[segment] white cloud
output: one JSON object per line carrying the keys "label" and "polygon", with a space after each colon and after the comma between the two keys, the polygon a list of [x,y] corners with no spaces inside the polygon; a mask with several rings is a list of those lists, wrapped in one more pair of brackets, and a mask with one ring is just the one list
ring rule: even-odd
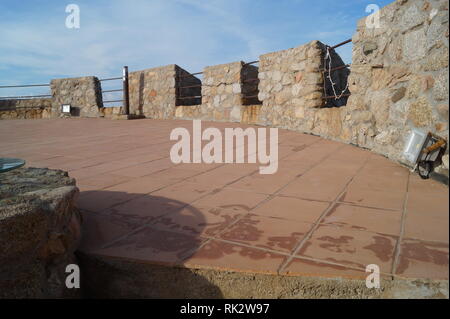
{"label": "white cloud", "polygon": [[[288,30],[295,30],[301,22],[301,17],[289,20],[279,17],[270,21],[261,21],[255,25],[251,9],[265,10],[262,3],[245,0],[210,0],[206,1],[192,0],[155,0],[151,1],[139,0],[128,1],[116,0],[95,2],[79,0],[81,16],[81,29],[66,29],[65,24],[66,14],[65,3],[43,8],[39,14],[34,13],[8,12],[7,19],[0,19],[0,29],[2,33],[0,44],[0,76],[2,84],[30,82],[58,77],[71,77],[87,75],[102,77],[120,76],[122,65],[129,65],[130,71],[170,64],[177,64],[191,72],[200,71],[204,66],[241,60],[250,61],[267,52],[284,49],[302,44],[302,40],[322,39],[329,43],[347,36],[349,32],[343,27],[333,31],[331,26],[318,33],[284,32],[289,25]],[[303,0],[296,3],[308,3]],[[291,44],[292,40],[300,42]]]}
{"label": "white cloud", "polygon": [[[240,17],[226,1],[203,2],[187,1],[170,2],[161,0],[149,1],[136,0],[132,1],[110,1],[105,8],[91,3],[80,5],[81,17],[81,29],[67,29],[64,25],[66,15],[63,6],[59,15],[54,14],[44,18],[30,19],[23,21],[0,21],[0,28],[2,32],[2,40],[0,44],[0,59],[4,65],[14,68],[20,67],[41,75],[54,76],[77,76],[86,75],[111,76],[120,74],[122,66],[128,64],[131,70],[153,67],[173,63],[197,71],[208,64],[225,63],[229,59],[241,59],[255,57],[264,51],[259,45],[264,40],[246,30],[245,24]],[[229,41],[235,40],[241,44],[235,51],[225,50],[225,44],[220,41],[223,36]],[[190,10],[190,14],[186,14],[186,10]]]}

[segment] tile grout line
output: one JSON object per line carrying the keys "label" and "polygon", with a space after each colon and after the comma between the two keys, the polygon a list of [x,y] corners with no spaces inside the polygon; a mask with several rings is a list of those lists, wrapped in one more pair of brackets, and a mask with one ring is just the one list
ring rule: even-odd
{"label": "tile grout line", "polygon": [[[304,174],[308,172],[317,166],[334,153],[330,153],[330,154],[321,159],[320,161],[310,167],[304,172],[296,177],[292,180],[283,186],[279,188],[276,192],[267,196],[264,200],[259,203],[245,214],[228,225],[221,231],[216,235],[218,237],[237,223],[241,220],[251,212],[272,199],[277,196],[279,192],[280,192],[289,185],[299,178],[301,178]],[[189,256],[184,258],[184,260],[191,256],[197,251],[203,247],[213,239],[209,238],[205,242],[192,252]],[[308,145],[309,146],[314,144],[322,140],[322,138]],[[282,158],[283,159],[291,155],[289,154]],[[342,149],[344,146],[338,148],[338,150]],[[302,151],[306,149],[305,147]],[[236,179],[233,183],[237,181]]]}
{"label": "tile grout line", "polygon": [[310,238],[315,230],[318,228],[322,221],[327,215],[335,206],[339,201],[342,195],[344,194],[348,187],[354,179],[362,170],[366,166],[370,159],[370,157],[368,157],[355,174],[345,185],[342,190],[319,217],[310,230],[306,234],[303,238],[291,252],[291,254],[280,266],[278,270],[278,274],[281,274],[296,255]]}
{"label": "tile grout line", "polygon": [[[119,237],[113,239],[99,248],[102,249],[107,247],[116,242],[136,233],[141,230],[151,225],[150,224],[155,222],[165,216],[176,211],[177,210],[173,210],[174,211],[169,211],[157,217],[153,220],[147,222],[137,227],[131,231]],[[222,165],[204,172],[199,173],[175,182],[161,187],[148,193],[143,194],[134,198],[115,204],[97,213],[103,214],[105,216],[112,216],[108,213],[101,213],[104,211],[123,204],[127,203],[131,201],[151,194],[165,188],[176,184],[192,177],[194,177],[213,170],[222,166]],[[192,202],[186,204],[176,209],[181,210],[191,205]],[[199,199],[209,195],[211,193],[215,191],[213,190],[207,193],[200,197],[194,200],[195,201]]]}
{"label": "tile grout line", "polygon": [[[239,217],[216,234],[217,238],[218,237],[237,223],[250,213],[261,205],[272,199],[272,198],[276,196],[275,193],[269,195],[262,201],[256,205],[246,213]],[[194,254],[199,250],[209,243],[214,238],[207,238],[203,243],[196,248],[186,253],[187,257],[184,257],[182,261],[188,258]],[[251,175],[257,171],[257,170],[243,176],[224,185],[221,189],[222,190],[227,186],[232,184],[242,179]],[[308,147],[322,140],[318,139],[307,146],[304,150]],[[292,154],[288,154],[280,159],[284,159]],[[283,185],[276,193],[284,189]],[[296,179],[300,177],[298,176],[292,180],[289,184]],[[308,169],[308,171],[316,165]],[[194,202],[199,199],[201,198],[197,198]],[[205,195],[206,197],[209,193]],[[266,193],[262,195],[267,195]]]}
{"label": "tile grout line", "polygon": [[[298,176],[275,192],[274,194],[270,195],[264,200],[259,203],[245,214],[228,225],[221,231],[217,235],[221,234],[234,225],[256,208],[270,200],[286,187],[293,182],[328,158],[333,155],[333,152],[323,158],[318,162],[310,167],[305,172]],[[103,249],[129,236],[134,234],[147,227],[151,226],[162,217],[174,212],[175,211],[169,211],[157,217],[153,220],[146,223],[129,232],[102,245],[99,249]],[[161,187],[148,193],[136,197],[113,205],[106,209],[109,209],[147,195],[158,191],[162,189],[184,181],[190,178],[201,175],[224,166],[227,163],[221,163],[223,164],[211,169],[185,178],[170,184]],[[257,169],[224,185],[219,189],[222,190],[227,186],[255,173]],[[211,194],[217,190],[215,189],[189,203],[179,208],[179,210],[191,205],[194,202]],[[212,239],[207,238],[199,247],[195,248],[189,256],[184,258],[184,260],[206,245]],[[323,140],[319,139],[307,145],[308,147]],[[337,148],[337,151],[342,149],[345,145]],[[293,154],[288,154],[281,159],[283,159]],[[158,172],[170,169],[170,168],[163,169]],[[110,214],[103,213],[103,215],[108,215]],[[151,175],[149,174],[145,176]]]}
{"label": "tile grout line", "polygon": [[[111,206],[106,209],[109,209],[119,205],[126,203],[133,200],[153,193],[165,188],[187,180],[187,179],[201,175],[209,172],[224,166],[228,163],[222,163],[222,164],[209,170],[200,172],[199,173],[174,182],[174,183],[163,186],[157,189],[150,192],[123,202],[118,203]],[[169,214],[175,212],[175,210],[165,213],[155,218],[155,220],[150,221],[138,227],[132,231],[111,241],[100,247],[100,249],[104,248],[141,230],[147,227],[152,226],[156,221]],[[184,205],[177,210],[183,209],[189,206],[198,200],[203,198],[217,191],[217,188],[207,193]],[[256,169],[247,174],[240,177],[222,186],[219,190],[223,190],[227,186],[255,173],[258,170]],[[171,167],[158,171],[159,172],[172,168]],[[204,244],[210,240],[207,239]],[[199,245],[200,248],[204,245]],[[108,213],[103,215],[109,215]],[[240,218],[236,219],[240,221]],[[231,224],[233,224],[238,221],[236,221]],[[198,248],[193,251],[195,252]]]}
{"label": "tile grout line", "polygon": [[[292,255],[286,252],[274,250],[269,248],[261,247],[254,246],[240,242],[218,238],[211,236],[210,239],[238,246],[254,249],[270,253],[281,255],[288,257]],[[338,266],[355,270],[365,272],[365,268],[359,268],[355,266],[351,266],[330,261],[306,256],[295,256],[292,258],[298,259],[305,260],[332,265]],[[392,275],[389,273],[381,273],[388,276]]]}
{"label": "tile grout line", "polygon": [[[74,171],[80,169],[89,168],[97,165],[99,164],[94,164],[92,165],[84,166],[76,169],[72,171]],[[124,151],[132,151],[143,147],[139,146],[138,147],[134,147]],[[69,157],[71,156],[65,155],[57,155],[54,157]],[[94,157],[81,158],[79,159],[84,159],[88,160],[98,156],[92,156]],[[124,152],[123,149],[122,151],[112,152],[112,154],[116,154],[119,153]],[[159,142],[161,143],[150,144],[153,145],[157,145],[165,143],[166,142]],[[120,159],[118,160],[110,161],[112,162],[117,161],[121,161]],[[45,152],[41,154],[51,154],[49,153],[45,153]],[[71,148],[66,148],[69,149]],[[147,163],[146,161],[145,163]]]}
{"label": "tile grout line", "polygon": [[401,221],[399,237],[398,237],[395,249],[391,272],[393,275],[396,273],[398,265],[400,255],[401,251],[401,241],[402,243],[405,228],[405,224],[407,212],[407,202],[409,198],[409,188],[411,173],[409,170],[408,176],[406,190],[405,196],[403,204],[403,209]]}
{"label": "tile grout line", "polygon": [[[142,197],[153,193],[161,190],[167,187],[169,187],[181,182],[183,182],[190,178],[198,176],[204,173],[207,173],[224,165],[226,164],[224,164],[219,166],[203,172],[189,176],[160,187],[147,193],[141,194],[133,198],[115,204],[102,210],[103,211],[114,207]],[[172,168],[173,167],[169,167],[169,168],[162,169],[158,171],[156,171],[147,175],[136,178],[133,178],[129,181],[115,184],[106,188],[104,188],[98,191],[108,191],[107,188],[113,187],[122,184],[127,183],[139,178],[146,177],[154,173],[159,173]],[[182,207],[184,207],[190,204],[191,203],[185,203],[187,204]],[[209,194],[208,192],[205,196]]]}

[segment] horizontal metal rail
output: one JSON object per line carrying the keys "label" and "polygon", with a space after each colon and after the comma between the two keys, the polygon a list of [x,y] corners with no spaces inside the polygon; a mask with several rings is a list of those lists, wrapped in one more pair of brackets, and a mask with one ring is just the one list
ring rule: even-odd
{"label": "horizontal metal rail", "polygon": [[257,95],[254,95],[250,96],[241,96],[244,98],[256,98],[259,96]]}
{"label": "horizontal metal rail", "polygon": [[246,65],[247,65],[259,63],[259,60],[256,60],[254,61],[249,62],[243,64]]}
{"label": "horizontal metal rail", "polygon": [[123,78],[121,77],[113,77],[115,78],[111,78],[99,79],[99,81],[103,81],[118,80]]}
{"label": "horizontal metal rail", "polygon": [[194,73],[187,74],[181,75],[179,75],[178,78],[182,78],[189,77],[196,75],[203,74],[203,72],[198,72]]}
{"label": "horizontal metal rail", "polygon": [[0,100],[17,99],[21,99],[34,98],[51,97],[53,96],[51,95],[35,95],[33,96],[16,96],[4,97],[0,97]]}
{"label": "horizontal metal rail", "polygon": [[180,87],[178,89],[192,88],[197,87],[202,87],[201,83],[200,85],[194,85],[190,86]]}
{"label": "horizontal metal rail", "polygon": [[331,47],[330,48],[330,49],[334,49],[346,44],[352,42],[352,39],[348,39],[348,40],[342,42],[335,45]]}
{"label": "horizontal metal rail", "polygon": [[241,81],[245,83],[248,82],[254,82],[259,81],[259,78],[250,78],[252,79],[248,79]]}
{"label": "horizontal metal rail", "polygon": [[115,92],[119,91],[123,91],[123,89],[113,89],[111,90],[102,90],[102,93]]}
{"label": "horizontal metal rail", "polygon": [[346,65],[337,66],[339,67],[332,68],[328,70],[329,69],[321,69],[320,71],[324,73],[329,72],[330,72],[346,68],[351,66],[351,64],[344,64]]}
{"label": "horizontal metal rail", "polygon": [[103,103],[108,103],[119,102],[123,102],[123,99],[119,100],[115,100],[103,101]]}
{"label": "horizontal metal rail", "polygon": [[187,97],[179,97],[176,99],[189,99],[200,98],[203,96],[191,96]]}
{"label": "horizontal metal rail", "polygon": [[0,88],[11,88],[28,87],[35,87],[50,86],[50,84],[31,84],[27,85],[12,85],[4,86],[0,86]]}

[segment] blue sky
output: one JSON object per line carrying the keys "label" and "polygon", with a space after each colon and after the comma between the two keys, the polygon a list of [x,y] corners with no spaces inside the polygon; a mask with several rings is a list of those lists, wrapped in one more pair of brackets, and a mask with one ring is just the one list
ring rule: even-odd
{"label": "blue sky", "polygon": [[[52,78],[94,75],[101,78],[121,75],[121,67],[128,64],[130,71],[170,64],[177,64],[191,72],[201,71],[204,66],[243,60],[248,61],[256,60],[260,54],[294,47],[313,40],[319,40],[327,44],[332,45],[352,37],[359,19],[369,14],[364,11],[367,5],[373,3],[381,7],[393,1],[361,0],[209,0],[78,0],[29,1],[1,0],[0,8],[0,85],[46,83]],[[64,9],[70,2],[80,7],[81,29],[68,29],[65,25],[67,14]],[[346,62],[351,62],[351,44],[338,50]],[[28,93],[32,91],[5,90],[1,89],[0,96]],[[41,93],[45,88],[32,92]]]}

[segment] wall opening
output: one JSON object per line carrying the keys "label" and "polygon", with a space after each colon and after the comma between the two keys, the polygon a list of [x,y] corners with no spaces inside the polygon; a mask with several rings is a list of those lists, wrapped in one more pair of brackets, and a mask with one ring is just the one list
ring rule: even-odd
{"label": "wall opening", "polygon": [[199,77],[204,73],[202,72],[190,73],[183,69],[177,66],[176,71],[176,81],[175,85],[176,91],[176,106],[183,105],[185,106],[198,105],[202,104],[202,96],[201,92],[202,86],[202,82]]}
{"label": "wall opening", "polygon": [[350,95],[350,92],[348,88],[348,78],[350,74],[350,64],[345,64],[341,57],[337,54],[334,48],[337,46],[332,47],[326,46],[322,68],[323,78],[324,76],[324,97],[325,101],[323,107],[338,107],[345,106]]}
{"label": "wall opening", "polygon": [[262,103],[258,98],[259,91],[258,87],[259,83],[258,73],[260,68],[254,65],[260,61],[252,61],[244,64],[241,70],[241,87],[242,101],[242,105],[261,105]]}

